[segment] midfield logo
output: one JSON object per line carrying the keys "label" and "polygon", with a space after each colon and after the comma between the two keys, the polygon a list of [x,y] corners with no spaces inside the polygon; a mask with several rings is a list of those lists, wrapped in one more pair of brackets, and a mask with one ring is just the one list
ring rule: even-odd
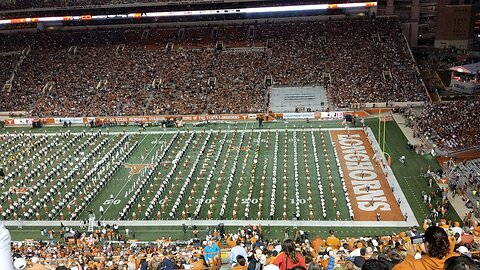
{"label": "midfield logo", "polygon": [[439,184],[448,184],[448,178],[441,178],[438,180]]}
{"label": "midfield logo", "polygon": [[151,164],[130,164],[126,163],[124,166],[125,168],[129,168],[130,170],[130,174],[136,174],[140,173],[143,169],[148,168],[150,168],[154,166]]}

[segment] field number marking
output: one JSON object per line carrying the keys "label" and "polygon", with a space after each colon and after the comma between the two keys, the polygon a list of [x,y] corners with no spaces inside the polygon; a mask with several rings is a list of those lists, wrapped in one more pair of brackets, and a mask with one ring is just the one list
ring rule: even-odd
{"label": "field number marking", "polygon": [[108,199],[104,201],[103,205],[108,205],[112,204],[116,205],[120,204],[121,200],[120,199],[114,200],[112,200]]}

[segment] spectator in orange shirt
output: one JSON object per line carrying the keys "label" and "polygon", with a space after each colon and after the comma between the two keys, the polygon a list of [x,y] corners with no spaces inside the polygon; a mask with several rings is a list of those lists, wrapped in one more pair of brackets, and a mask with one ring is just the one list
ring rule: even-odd
{"label": "spectator in orange shirt", "polygon": [[228,237],[224,237],[226,238],[225,240],[227,244],[230,248],[232,248],[236,246],[236,241],[233,236],[234,235],[229,235]]}
{"label": "spectator in orange shirt", "polygon": [[325,242],[320,236],[316,236],[316,237],[312,242],[311,244],[313,249],[314,249],[316,253],[320,252],[320,247],[325,246]]}
{"label": "spectator in orange shirt", "polygon": [[198,253],[197,255],[196,253],[192,258],[193,263],[192,266],[192,270],[203,270],[207,267],[204,260],[203,261],[203,257],[199,257]]}
{"label": "spectator in orange shirt", "polygon": [[326,245],[333,248],[334,249],[339,249],[340,247],[340,240],[333,234],[335,234],[334,230],[331,230],[329,231],[330,235],[326,240]]}
{"label": "spectator in orange shirt", "polygon": [[451,252],[451,243],[445,230],[439,227],[433,226],[426,230],[424,238],[424,244],[422,245],[422,249],[427,255],[422,256],[420,259],[415,259],[416,251],[415,245],[410,242],[405,242],[405,247],[407,251],[407,257],[403,262],[395,266],[392,270],[443,270],[445,262],[450,257],[457,255],[456,253]]}

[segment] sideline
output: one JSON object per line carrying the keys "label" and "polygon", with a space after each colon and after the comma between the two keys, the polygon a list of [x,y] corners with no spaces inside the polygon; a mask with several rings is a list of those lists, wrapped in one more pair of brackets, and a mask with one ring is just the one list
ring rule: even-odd
{"label": "sideline", "polygon": [[[151,226],[157,226],[161,227],[166,226],[182,226],[182,224],[188,225],[205,226],[217,225],[222,222],[225,226],[247,226],[253,224],[262,224],[263,226],[280,227],[290,226],[307,227],[354,227],[358,228],[373,227],[394,227],[405,228],[410,226],[419,225],[414,219],[409,219],[409,221],[356,221],[347,220],[331,221],[333,220],[318,221],[300,220],[302,221],[286,220],[156,220],[126,220],[101,220],[108,224],[116,224],[120,226],[134,227]],[[21,221],[21,225],[25,227],[49,227],[60,226],[60,222],[61,222],[66,226],[80,226],[82,221],[32,221],[28,221]],[[19,222],[17,221],[0,221],[6,226],[18,226]]]}

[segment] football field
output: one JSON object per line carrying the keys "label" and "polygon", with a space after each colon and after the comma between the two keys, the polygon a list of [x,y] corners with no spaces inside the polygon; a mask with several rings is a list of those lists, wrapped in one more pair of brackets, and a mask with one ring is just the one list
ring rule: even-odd
{"label": "football field", "polygon": [[[394,163],[392,167],[401,190],[405,192],[402,209],[389,217],[381,211],[382,221],[375,224],[375,210],[368,219],[356,209],[362,197],[353,194],[360,187],[350,186],[347,168],[342,165],[341,149],[336,132],[346,131],[339,122],[301,121],[286,123],[268,123],[261,129],[254,123],[173,129],[151,128],[141,132],[135,127],[100,129],[72,128],[70,133],[61,128],[47,128],[45,132],[29,135],[29,129],[21,136],[21,130],[3,129],[11,134],[1,141],[3,164],[7,177],[2,180],[2,214],[8,225],[19,219],[28,227],[35,221],[84,220],[93,212],[97,219],[139,226],[175,226],[187,220],[196,220],[199,225],[229,221],[228,226],[248,221],[288,225],[296,219],[301,226],[347,226],[354,223],[362,227],[388,227],[405,226],[403,213],[412,205],[411,225],[429,214],[425,206],[419,203],[421,188],[428,190],[428,186],[419,175],[420,168],[435,166],[435,161],[426,156],[418,156],[408,151],[403,135],[394,139],[398,127],[394,122],[388,123],[391,136],[387,137],[386,150],[393,156],[406,155],[410,166]],[[368,197],[364,205],[376,204],[375,200],[384,201],[383,197]],[[400,206],[386,194],[387,200],[392,208]],[[367,121],[375,135],[375,121]],[[389,187],[385,186],[382,192],[388,193]],[[372,225],[366,225],[365,220],[369,220]],[[389,220],[396,223],[383,223]]]}

